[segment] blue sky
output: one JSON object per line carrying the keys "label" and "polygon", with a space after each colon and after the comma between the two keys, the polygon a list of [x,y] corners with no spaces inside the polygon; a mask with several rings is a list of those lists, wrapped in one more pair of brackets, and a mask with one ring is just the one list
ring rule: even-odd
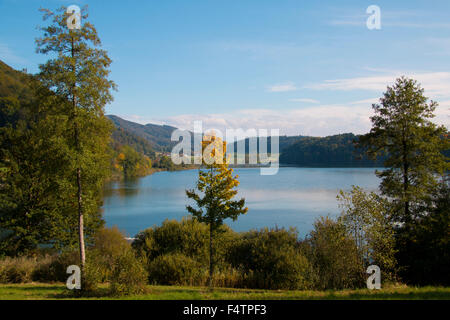
{"label": "blue sky", "polygon": [[[441,104],[437,111],[436,122],[449,126],[450,88],[450,0],[420,1],[310,1],[260,0],[198,1],[194,0],[174,1],[126,1],[0,0],[0,59],[17,69],[27,68],[29,72],[37,72],[39,63],[45,62],[47,57],[35,54],[35,38],[40,35],[36,27],[44,23],[38,9],[42,7],[54,9],[63,5],[89,5],[90,21],[96,26],[104,46],[113,60],[111,78],[120,86],[114,101],[106,111],[140,123],[163,123],[190,129],[196,120],[202,120],[207,128],[252,128],[281,129],[281,134],[304,134],[320,136],[347,132],[364,133],[370,129],[371,105],[398,76],[404,74],[418,79],[424,86],[427,94]],[[370,5],[378,5],[381,9],[381,30],[368,30],[366,9]]]}

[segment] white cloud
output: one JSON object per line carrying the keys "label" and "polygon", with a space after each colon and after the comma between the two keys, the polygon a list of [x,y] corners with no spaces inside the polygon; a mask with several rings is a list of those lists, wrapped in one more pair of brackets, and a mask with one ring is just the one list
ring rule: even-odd
{"label": "white cloud", "polygon": [[326,105],[309,108],[284,110],[254,109],[241,110],[232,113],[228,113],[205,115],[180,115],[166,119],[167,123],[183,129],[192,130],[194,121],[202,121],[204,129],[215,129],[225,132],[226,129],[237,129],[241,128],[245,130],[252,128],[257,129],[280,129],[280,135],[301,135],[323,136],[347,132],[364,133],[370,129],[370,121],[371,109],[369,105],[353,107],[338,105]]}
{"label": "white cloud", "polygon": [[[122,116],[128,120],[144,124],[151,123],[166,124],[182,129],[193,130],[194,121],[203,121],[203,130],[215,129],[225,133],[227,129],[279,129],[281,135],[296,135],[325,136],[351,132],[357,134],[363,134],[369,132],[372,125],[370,119],[373,114],[371,105],[378,102],[378,98],[373,98],[341,104],[320,105],[297,109],[280,110],[272,109],[244,109],[231,112],[216,114],[187,114],[158,119],[135,116]],[[440,101],[433,122],[450,127],[450,100]]]}
{"label": "white cloud", "polygon": [[[371,105],[379,102],[379,98],[388,85],[392,85],[395,78],[403,74],[418,80],[425,89],[426,94],[439,102],[439,106],[436,110],[433,122],[450,127],[450,72],[415,73],[415,74],[398,72],[398,74],[331,80],[306,86],[310,89],[323,90],[340,90],[344,91],[357,90],[373,91],[371,98],[339,104],[321,104],[317,100],[305,98],[290,99],[294,102],[313,103],[317,105],[299,108],[280,110],[275,108],[271,109],[246,109],[214,114],[187,114],[158,119],[135,116],[124,117],[129,120],[141,123],[164,123],[178,128],[192,130],[195,121],[203,121],[203,129],[216,129],[223,132],[227,129],[280,129],[281,135],[298,135],[325,136],[350,132],[357,134],[367,133],[371,127],[370,117],[374,114]],[[280,92],[292,90],[296,87],[291,83],[271,87],[273,92]]]}
{"label": "white cloud", "polygon": [[321,102],[319,101],[314,99],[302,98],[293,98],[295,99],[291,99],[288,101],[295,102],[300,102],[307,103],[318,104]]}
{"label": "white cloud", "polygon": [[344,79],[328,80],[321,83],[307,85],[305,88],[319,90],[333,90],[342,91],[363,90],[374,91],[381,93],[385,91],[388,85],[392,85],[395,79],[403,75],[418,80],[419,82],[425,90],[426,94],[432,98],[443,97],[450,97],[450,72],[434,72],[424,73],[396,72],[388,75],[384,75],[368,77],[361,77]]}
{"label": "white cloud", "polygon": [[268,86],[267,89],[270,92],[281,92],[296,91],[297,89],[297,88],[294,83],[290,82],[289,83],[279,84]]}

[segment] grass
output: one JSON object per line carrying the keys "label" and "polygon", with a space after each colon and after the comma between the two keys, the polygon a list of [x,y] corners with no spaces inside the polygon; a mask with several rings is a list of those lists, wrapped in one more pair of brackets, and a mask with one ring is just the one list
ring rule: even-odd
{"label": "grass", "polygon": [[[104,300],[124,300],[128,299],[137,300],[431,300],[450,300],[450,288],[430,287],[426,287],[418,288],[399,285],[400,286],[392,286],[376,291],[363,290],[321,291],[254,290],[246,289],[233,289],[219,288],[212,290],[205,288],[198,287],[158,286],[149,286],[147,294],[137,296],[119,297],[114,298],[106,296],[108,291],[107,286],[100,287],[98,293],[98,297],[86,298],[88,300],[95,300],[99,299]],[[73,299],[64,284],[46,284],[35,283],[31,284],[11,285],[0,285],[0,300],[48,300]]]}

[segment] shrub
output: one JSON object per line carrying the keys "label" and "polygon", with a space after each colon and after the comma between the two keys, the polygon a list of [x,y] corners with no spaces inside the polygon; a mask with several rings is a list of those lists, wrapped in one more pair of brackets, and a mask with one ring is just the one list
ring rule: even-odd
{"label": "shrub", "polygon": [[230,251],[228,258],[233,267],[241,269],[244,274],[245,281],[246,286],[255,288],[274,289],[302,289],[308,287],[306,276],[305,276],[309,267],[308,261],[298,248],[298,235],[295,229],[266,229],[268,228],[257,231],[246,232]]}
{"label": "shrub", "polygon": [[180,222],[175,220],[171,221],[167,220],[163,222],[162,226],[150,228],[138,235],[136,241],[133,242],[133,246],[140,254],[145,254],[151,261],[159,256],[174,253],[183,253],[183,255],[194,258],[199,261],[207,261],[208,257],[208,246],[209,242],[208,227],[204,224],[192,219],[184,219]]}
{"label": "shrub", "polygon": [[36,282],[65,282],[68,276],[65,271],[69,265],[78,264],[78,256],[73,253],[75,252],[67,252],[60,255],[47,255],[26,257],[6,258],[0,260],[0,283],[27,283],[35,281]]}
{"label": "shrub", "polygon": [[194,285],[196,281],[199,281],[201,277],[201,266],[198,262],[191,258],[179,253],[172,253],[170,254],[162,255],[153,260],[149,265],[148,268],[150,283],[153,283],[163,285]]}
{"label": "shrub", "polygon": [[312,265],[313,271],[313,280],[315,288],[320,290],[329,289],[344,289],[349,288],[362,287],[365,282],[365,271],[358,253],[358,249],[355,242],[347,233],[344,225],[329,218],[322,218],[314,223],[314,229],[309,235],[304,244],[303,249]]}
{"label": "shrub", "polygon": [[[194,219],[187,218],[183,218],[182,222],[166,220],[160,227],[154,227],[146,230],[138,235],[136,241],[133,242],[133,248],[142,256],[148,257],[148,261],[152,261],[158,257],[164,255],[178,253],[195,260],[205,266],[209,263],[209,229],[207,225]],[[224,258],[232,243],[238,238],[238,234],[233,231],[227,226],[222,226],[218,231],[214,243],[214,258],[217,268],[221,269],[222,265],[226,265]]]}
{"label": "shrub", "polygon": [[[247,286],[247,275],[242,272],[242,270],[239,270],[230,266],[225,267],[223,265],[221,269],[216,269],[213,274],[211,285],[214,287],[237,288],[242,288]],[[195,285],[200,286],[207,286],[209,278],[209,268],[204,268],[199,271],[199,276],[196,280]]]}
{"label": "shrub", "polygon": [[122,256],[127,252],[131,250],[131,245],[125,240],[125,236],[121,233],[117,227],[105,228],[99,230],[94,237],[94,246],[88,250],[88,258],[87,260],[91,262],[91,266],[95,269],[99,282],[108,282],[111,278],[112,270],[111,266],[115,264],[117,258]]}
{"label": "shrub", "polygon": [[144,293],[145,292],[148,279],[148,274],[144,267],[144,262],[136,257],[134,252],[131,250],[127,250],[116,258],[113,268],[113,271],[111,275],[111,287],[110,285],[111,294],[116,295],[128,295]]}
{"label": "shrub", "polygon": [[49,283],[56,282],[66,282],[68,276],[66,272],[68,266],[73,265],[79,265],[79,253],[76,251],[66,251],[58,255],[46,256],[48,257],[44,259],[37,265],[33,275],[33,281],[40,282],[45,282]]}
{"label": "shrub", "polygon": [[38,263],[37,258],[33,257],[20,257],[16,258],[5,258],[0,261],[0,283],[13,283],[15,284],[32,282],[33,278],[33,273]]}

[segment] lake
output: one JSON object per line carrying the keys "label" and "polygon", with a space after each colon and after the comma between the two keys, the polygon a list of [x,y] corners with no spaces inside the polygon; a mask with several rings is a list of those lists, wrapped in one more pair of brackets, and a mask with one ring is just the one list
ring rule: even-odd
{"label": "lake", "polygon": [[[275,176],[260,176],[260,169],[252,168],[235,169],[235,174],[239,175],[240,183],[238,197],[244,197],[249,211],[246,216],[240,216],[237,222],[227,221],[226,223],[236,231],[246,231],[252,229],[266,227],[296,227],[302,237],[310,231],[315,220],[320,216],[328,215],[334,217],[340,213],[336,197],[340,189],[348,191],[354,184],[374,192],[378,188],[379,180],[375,174],[375,168],[301,168],[283,167]],[[135,236],[138,232],[154,225],[159,225],[166,219],[180,219],[189,214],[185,208],[190,203],[185,194],[185,190],[195,186],[198,175],[198,169],[189,171],[161,172],[142,178],[129,181],[113,182],[106,186],[103,210],[107,226],[117,226],[129,236]]]}

